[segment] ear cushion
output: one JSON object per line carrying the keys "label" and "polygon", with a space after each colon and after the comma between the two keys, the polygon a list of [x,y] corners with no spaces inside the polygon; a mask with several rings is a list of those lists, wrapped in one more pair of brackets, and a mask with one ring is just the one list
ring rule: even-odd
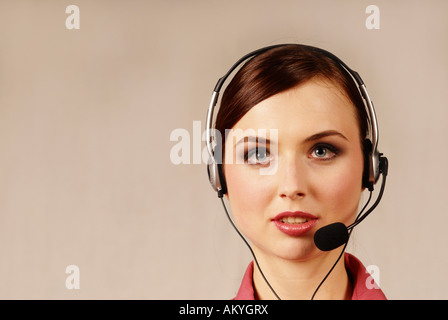
{"label": "ear cushion", "polygon": [[362,181],[362,185],[364,188],[368,188],[369,190],[373,190],[373,183],[372,183],[370,178],[372,165],[372,151],[373,153],[372,146],[373,148],[372,143],[369,139],[365,139],[363,143],[364,163],[364,167]]}
{"label": "ear cushion", "polygon": [[223,171],[223,165],[221,164],[217,164],[217,170],[219,178],[220,185],[221,187],[221,192],[220,190],[221,196],[227,193],[227,188],[225,179]]}
{"label": "ear cushion", "polygon": [[208,160],[207,167],[207,171],[210,183],[213,189],[218,193],[218,197],[222,197],[223,195],[227,193],[227,189],[224,175],[223,171],[222,158],[222,149],[220,143],[214,147],[213,153],[214,157]]}
{"label": "ear cushion", "polygon": [[221,142],[219,143],[215,146],[214,151],[214,157],[216,168],[217,177],[216,178],[217,182],[216,184],[218,193],[221,193],[217,196],[221,196],[227,193],[227,188],[223,171],[222,146]]}
{"label": "ear cushion", "polygon": [[217,191],[216,178],[217,180],[216,165],[211,157],[209,159],[207,165],[207,170],[209,181],[213,189],[213,190]]}

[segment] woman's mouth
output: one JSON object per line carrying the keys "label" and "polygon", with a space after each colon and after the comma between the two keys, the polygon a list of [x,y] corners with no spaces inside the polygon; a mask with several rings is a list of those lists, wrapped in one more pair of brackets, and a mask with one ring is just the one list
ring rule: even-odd
{"label": "woman's mouth", "polygon": [[294,212],[287,211],[289,212],[283,212],[279,214],[271,220],[278,229],[282,232],[290,236],[298,237],[306,233],[314,227],[317,222],[318,218],[308,213],[298,211]]}
{"label": "woman's mouth", "polygon": [[279,221],[283,223],[294,224],[300,224],[305,223],[312,220],[304,217],[296,217],[288,216],[290,217],[285,217],[279,220]]}

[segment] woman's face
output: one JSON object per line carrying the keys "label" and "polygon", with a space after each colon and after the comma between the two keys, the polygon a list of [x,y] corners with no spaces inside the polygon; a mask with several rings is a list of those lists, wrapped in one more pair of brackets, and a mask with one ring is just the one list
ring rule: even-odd
{"label": "woman's face", "polygon": [[313,238],[315,231],[328,224],[335,222],[350,224],[356,215],[362,189],[363,155],[360,140],[360,134],[353,104],[335,85],[327,81],[315,79],[294,88],[271,97],[254,106],[232,129],[227,138],[225,145],[226,156],[224,170],[228,191],[227,196],[230,203],[235,221],[239,229],[260,252],[286,259],[307,260],[321,252],[314,246]]}

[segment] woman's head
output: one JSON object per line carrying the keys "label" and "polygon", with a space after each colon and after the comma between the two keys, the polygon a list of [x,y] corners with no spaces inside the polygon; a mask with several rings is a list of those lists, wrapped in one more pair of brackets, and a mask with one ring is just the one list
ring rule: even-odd
{"label": "woman's head", "polygon": [[[270,50],[253,58],[240,69],[228,86],[223,96],[216,122],[216,129],[223,133],[232,128],[229,134],[224,135],[223,152],[233,154],[243,162],[225,161],[223,166],[227,187],[227,194],[237,225],[256,248],[267,254],[295,260],[307,259],[318,252],[313,243],[313,234],[319,227],[338,221],[348,224],[356,213],[362,188],[362,175],[364,167],[363,142],[368,130],[366,110],[354,82],[339,64],[317,50],[297,45],[290,45]],[[263,130],[277,134],[262,137],[246,136],[236,141],[233,131],[247,132]],[[276,171],[265,175],[258,174],[261,168],[271,165],[275,162]]]}

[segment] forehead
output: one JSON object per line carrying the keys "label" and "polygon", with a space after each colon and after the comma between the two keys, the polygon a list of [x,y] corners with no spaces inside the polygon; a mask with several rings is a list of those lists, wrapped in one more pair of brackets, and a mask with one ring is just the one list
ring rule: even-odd
{"label": "forehead", "polygon": [[240,129],[244,130],[251,129],[257,130],[262,129],[277,129],[279,133],[279,140],[284,136],[292,135],[298,139],[303,138],[321,131],[330,130],[335,130],[343,132],[347,135],[359,138],[359,128],[353,103],[344,95],[339,87],[331,82],[320,79],[314,79],[264,100],[252,108],[235,124],[234,129]]}

